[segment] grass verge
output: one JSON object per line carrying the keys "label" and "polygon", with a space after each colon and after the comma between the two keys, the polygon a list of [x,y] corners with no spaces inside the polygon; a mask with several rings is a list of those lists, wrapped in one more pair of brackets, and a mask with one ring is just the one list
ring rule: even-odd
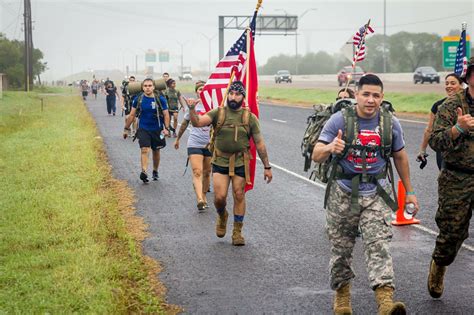
{"label": "grass verge", "polygon": [[[336,92],[332,91],[298,88],[270,87],[259,87],[259,98],[274,101],[285,102],[289,104],[309,105],[318,104],[328,104],[334,101],[336,96]],[[444,94],[430,93],[395,93],[387,92],[385,95],[385,99],[392,102],[397,112],[424,113],[429,113],[434,102],[444,97]]]}
{"label": "grass verge", "polygon": [[160,296],[165,290],[157,283],[156,277],[159,267],[153,260],[142,255],[140,242],[146,236],[144,223],[133,214],[133,195],[124,182],[113,179],[94,122],[83,105],[79,96],[58,95],[54,96],[41,95],[44,100],[44,109],[42,113],[38,93],[6,92],[0,103],[0,236],[0,313],[161,313],[173,310],[162,303]]}

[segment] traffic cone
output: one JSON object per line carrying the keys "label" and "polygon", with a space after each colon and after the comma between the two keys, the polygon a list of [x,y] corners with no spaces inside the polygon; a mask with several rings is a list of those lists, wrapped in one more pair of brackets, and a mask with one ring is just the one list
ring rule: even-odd
{"label": "traffic cone", "polygon": [[405,205],[406,191],[404,186],[401,180],[399,180],[398,183],[398,209],[396,213],[396,219],[392,221],[392,225],[398,226],[403,225],[419,224],[421,221],[412,216],[407,218],[405,215],[405,210],[404,212]]}

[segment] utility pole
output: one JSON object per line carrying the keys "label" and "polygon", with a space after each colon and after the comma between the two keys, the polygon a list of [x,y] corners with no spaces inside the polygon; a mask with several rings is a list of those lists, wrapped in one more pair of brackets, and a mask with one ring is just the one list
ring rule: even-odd
{"label": "utility pole", "polygon": [[383,44],[383,71],[385,74],[387,70],[386,67],[386,0],[384,0],[384,27]]}
{"label": "utility pole", "polygon": [[29,44],[30,42],[29,37],[30,39],[29,27],[30,23],[29,22],[31,18],[31,14],[29,10],[29,0],[24,0],[24,72],[25,92],[29,92],[30,89],[29,84],[30,80],[29,76],[30,70],[30,55]]}
{"label": "utility pole", "polygon": [[31,86],[33,85],[33,52],[32,29],[32,23],[31,4],[30,0],[24,0],[24,34],[25,32],[24,41],[24,71],[25,91],[29,91]]}

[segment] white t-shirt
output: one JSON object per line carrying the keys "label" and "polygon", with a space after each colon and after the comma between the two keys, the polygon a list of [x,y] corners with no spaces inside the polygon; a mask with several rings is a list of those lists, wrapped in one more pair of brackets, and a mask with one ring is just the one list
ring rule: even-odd
{"label": "white t-shirt", "polygon": [[[205,148],[210,141],[210,126],[203,127],[192,127],[188,140],[187,147],[190,148]],[[195,108],[196,112],[200,115],[204,115],[206,113],[204,107],[201,103],[198,103]],[[189,109],[186,110],[184,117],[185,120],[190,121]]]}

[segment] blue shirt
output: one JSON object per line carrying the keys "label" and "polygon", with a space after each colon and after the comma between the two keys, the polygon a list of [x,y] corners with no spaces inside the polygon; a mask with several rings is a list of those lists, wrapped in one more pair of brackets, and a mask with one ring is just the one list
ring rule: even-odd
{"label": "blue shirt", "polygon": [[[150,131],[158,131],[163,129],[164,123],[163,118],[156,119],[158,114],[159,116],[158,107],[160,105],[155,103],[155,98],[143,95],[141,106],[141,110],[139,122],[139,128]],[[168,109],[167,104],[165,97],[159,96],[163,111]],[[139,97],[135,97],[133,101],[132,106],[137,109],[138,101]]]}
{"label": "blue shirt", "polygon": [[[357,144],[372,146],[380,146],[381,142],[381,137],[380,133],[379,120],[380,112],[375,117],[368,119],[358,117],[359,127],[357,140]],[[337,135],[339,129],[344,133],[345,129],[344,118],[341,110],[332,116],[325,125],[319,137],[318,141],[326,143],[332,142]],[[350,174],[358,174],[362,173],[362,158],[359,150],[352,150],[345,159],[340,161],[339,164],[345,173]],[[367,153],[367,173],[373,175],[383,172],[386,162],[382,156],[380,150]],[[405,145],[402,128],[397,118],[393,116],[392,141],[392,151],[395,152],[402,150]],[[361,195],[369,195],[376,192],[376,185],[371,183],[360,183],[359,188]],[[351,180],[337,180],[338,184],[346,191],[351,192]],[[386,180],[384,179],[378,182],[385,187]]]}

